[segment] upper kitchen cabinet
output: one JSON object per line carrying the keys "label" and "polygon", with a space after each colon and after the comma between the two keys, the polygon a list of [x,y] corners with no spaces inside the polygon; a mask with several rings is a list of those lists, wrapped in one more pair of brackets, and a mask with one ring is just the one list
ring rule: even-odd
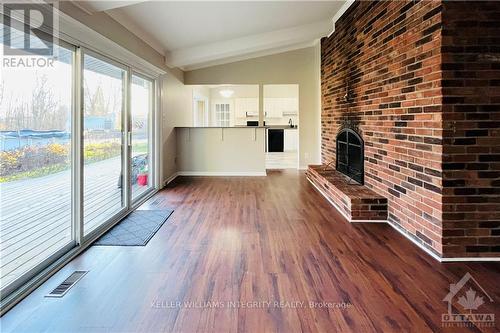
{"label": "upper kitchen cabinet", "polygon": [[240,118],[253,117],[258,117],[259,111],[259,100],[257,97],[253,98],[246,97],[244,98],[236,98],[235,101],[235,111],[236,117]]}
{"label": "upper kitchen cabinet", "polygon": [[298,113],[298,98],[283,98],[283,114],[284,116],[291,115],[297,115]]}
{"label": "upper kitchen cabinet", "polygon": [[264,98],[264,110],[268,118],[280,118],[286,116],[298,115],[298,98],[290,97],[284,98]]}
{"label": "upper kitchen cabinet", "polygon": [[287,84],[285,85],[265,85],[263,90],[264,94],[264,112],[266,123],[266,125],[274,125],[285,126],[291,123],[295,125],[298,125],[299,103],[299,86],[296,84]]}
{"label": "upper kitchen cabinet", "polygon": [[279,98],[264,98],[264,108],[265,116],[268,118],[281,118],[283,115],[283,104],[280,100]]}

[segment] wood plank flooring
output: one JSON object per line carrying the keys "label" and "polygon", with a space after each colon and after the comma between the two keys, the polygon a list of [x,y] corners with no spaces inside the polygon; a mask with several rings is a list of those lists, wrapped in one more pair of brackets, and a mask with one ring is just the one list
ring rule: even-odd
{"label": "wood plank flooring", "polygon": [[[74,260],[0,319],[3,332],[439,332],[499,332],[500,323],[500,263],[438,263],[390,227],[382,224],[350,224],[306,181],[303,171],[269,171],[267,177],[204,178],[182,177],[148,201],[141,209],[173,208],[175,212],[145,247],[104,247],[94,246]],[[448,310],[444,299],[451,283],[457,283],[468,271],[494,300],[481,306],[481,312],[496,314],[496,327],[482,327],[442,328],[440,316]],[[52,299],[43,297],[75,269],[90,271],[63,299]],[[322,302],[348,304],[347,308],[319,307]]]}

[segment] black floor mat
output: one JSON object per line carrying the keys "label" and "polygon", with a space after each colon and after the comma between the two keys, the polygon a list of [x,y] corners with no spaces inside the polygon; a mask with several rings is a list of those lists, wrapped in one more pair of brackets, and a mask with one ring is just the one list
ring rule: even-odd
{"label": "black floor mat", "polygon": [[145,246],[163,224],[172,214],[174,210],[136,210],[130,214],[124,219],[97,240],[93,245],[118,246]]}

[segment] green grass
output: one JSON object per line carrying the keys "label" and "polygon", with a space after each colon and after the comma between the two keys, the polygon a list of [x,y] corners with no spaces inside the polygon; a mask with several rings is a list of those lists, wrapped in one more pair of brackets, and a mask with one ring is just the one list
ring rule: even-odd
{"label": "green grass", "polygon": [[148,151],[148,143],[146,142],[140,142],[142,143],[137,143],[132,145],[132,149],[133,153],[147,153]]}

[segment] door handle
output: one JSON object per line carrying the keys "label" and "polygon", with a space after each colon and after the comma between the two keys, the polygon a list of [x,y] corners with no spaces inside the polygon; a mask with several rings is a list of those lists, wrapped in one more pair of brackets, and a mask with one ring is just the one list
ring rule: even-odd
{"label": "door handle", "polygon": [[129,147],[132,146],[132,134],[131,132],[127,132],[127,144]]}

